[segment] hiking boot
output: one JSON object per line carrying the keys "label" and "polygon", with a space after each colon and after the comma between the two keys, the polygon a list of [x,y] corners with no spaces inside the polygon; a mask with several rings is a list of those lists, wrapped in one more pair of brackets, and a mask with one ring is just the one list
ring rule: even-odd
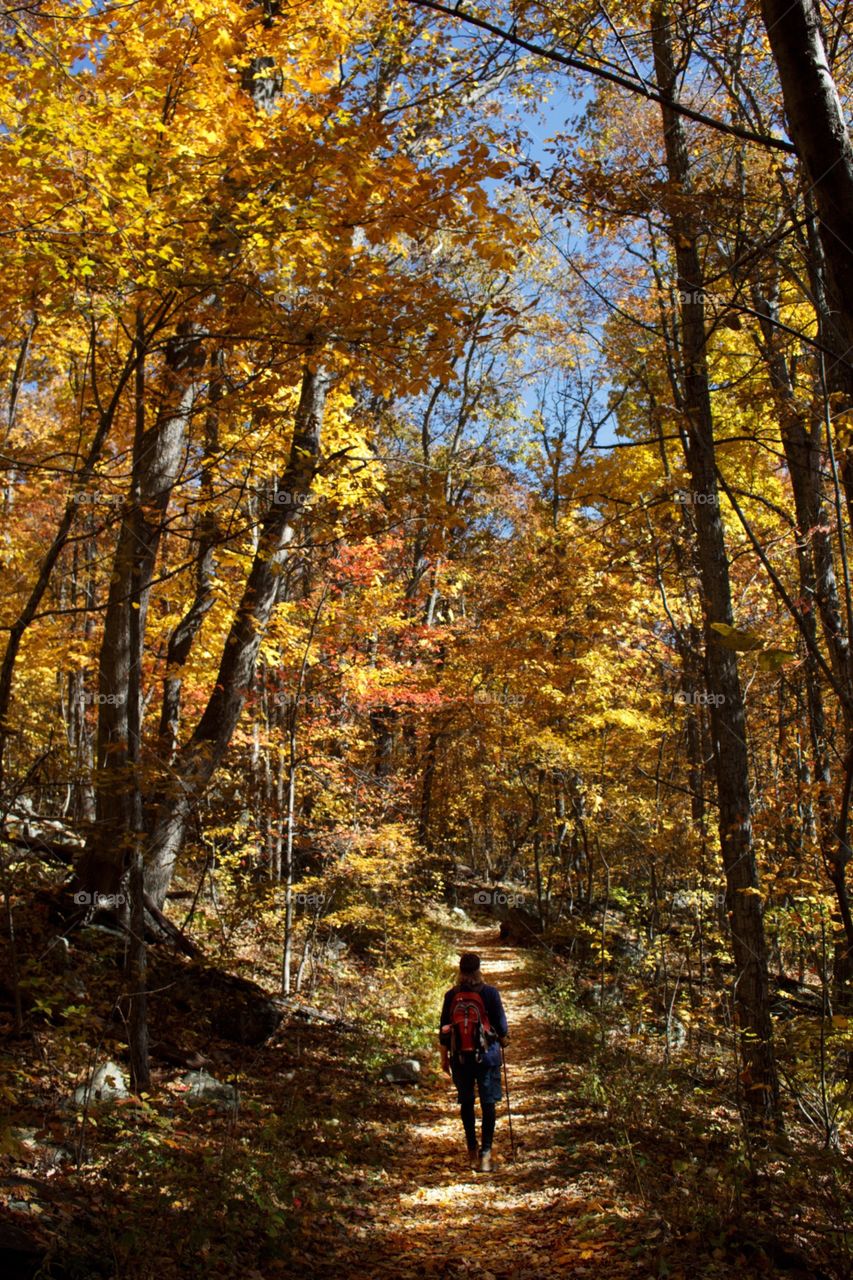
{"label": "hiking boot", "polygon": [[478,1148],[476,1146],[468,1149],[468,1156],[471,1169],[478,1170],[480,1159]]}
{"label": "hiking boot", "polygon": [[491,1150],[486,1151],[481,1151],[480,1155],[479,1172],[488,1173],[492,1171],[492,1165]]}

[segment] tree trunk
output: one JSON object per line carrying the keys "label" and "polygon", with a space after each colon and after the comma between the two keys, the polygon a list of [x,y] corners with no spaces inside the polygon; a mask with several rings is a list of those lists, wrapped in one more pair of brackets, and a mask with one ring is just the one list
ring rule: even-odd
{"label": "tree trunk", "polygon": [[374,767],[375,777],[379,780],[387,779],[393,770],[396,728],[400,713],[393,706],[383,705],[372,710],[369,715],[369,719],[375,742],[374,755]]}
{"label": "tree trunk", "polygon": [[[142,580],[140,575],[141,565],[136,565],[130,585],[130,591],[125,603],[129,644],[127,747],[130,772],[130,800],[129,809],[131,842],[129,887],[130,895],[130,938],[127,957],[130,997],[128,1046],[130,1051],[132,1085],[137,1094],[146,1091],[150,1085],[148,1020],[147,1013],[147,954],[145,934],[143,805],[140,774],[141,720],[141,676],[143,649]],[[136,426],[134,448],[135,464],[144,444],[145,388],[144,340],[140,320],[138,329],[139,359],[136,372]],[[131,494],[132,509],[136,512],[142,503],[141,469],[134,465],[135,482]]]}
{"label": "tree trunk", "polygon": [[[61,673],[62,707],[73,772],[62,817],[74,823],[90,824],[95,818],[94,792],[91,783],[94,766],[93,736],[86,715],[87,693],[87,671],[80,667]],[[72,607],[81,609],[81,618],[74,631],[83,639],[88,638],[95,624],[92,612],[96,605],[96,594],[94,568],[96,557],[95,535],[91,528],[91,516],[85,519],[90,526],[90,536],[73,546],[70,580],[70,599]]]}
{"label": "tree trunk", "polygon": [[727,901],[737,975],[735,995],[750,1112],[779,1118],[779,1088],[772,1042],[766,938],[753,842],[745,713],[736,655],[719,644],[712,622],[733,623],[728,562],[718,496],[712,412],[707,368],[703,278],[697,235],[690,219],[691,187],[686,135],[682,121],[672,106],[676,73],[667,8],[658,0],[652,8],[652,38],[656,76],[663,98],[662,113],[670,202],[670,231],[677,266],[681,325],[681,397],[685,420],[682,435],[686,462],[697,501],[693,504],[704,609],[706,669],[719,808],[719,835],[727,885]]}
{"label": "tree trunk", "polygon": [[[779,316],[775,298],[762,294],[756,285],[753,290],[754,305],[761,318],[764,352],[779,405],[781,435],[790,477],[798,526],[797,549],[803,622],[815,648],[817,644],[816,607],[839,692],[840,708],[849,731],[853,722],[853,675],[850,645],[838,593],[830,531],[832,523],[822,484],[821,419],[805,424],[798,409],[787,364],[778,347],[777,332],[771,322]],[[839,844],[839,825],[832,814],[831,777],[822,684],[815,656],[808,652],[804,670],[815,782],[820,785],[818,810],[821,846],[827,871],[834,888],[847,944],[838,951],[853,955],[853,919],[846,880],[847,842]],[[850,966],[846,961],[836,965],[837,996],[845,998]]]}
{"label": "tree trunk", "polygon": [[196,588],[194,597],[187,611],[170,636],[167,652],[159,733],[159,751],[164,761],[171,761],[178,746],[183,670],[204,620],[214,602],[215,550],[220,537],[213,508],[213,461],[218,448],[218,404],[224,391],[223,352],[219,349],[212,355],[205,426],[205,454],[201,471],[200,493],[203,506],[198,521],[196,563]]}
{"label": "tree trunk", "polygon": [[[130,852],[129,835],[132,829],[129,808],[130,787],[129,742],[131,647],[128,601],[135,587],[138,592],[139,631],[144,643],[146,615],[153,573],[171,494],[184,462],[190,420],[197,392],[196,377],[200,360],[204,358],[198,335],[186,332],[171,340],[167,349],[165,379],[159,411],[134,452],[132,488],[140,497],[126,509],[119,533],[111,579],[99,659],[99,686],[96,789],[96,823],[78,873],[82,888],[93,894],[117,894]],[[124,858],[116,857],[123,848]]]}
{"label": "tree trunk", "polygon": [[837,345],[849,361],[853,340],[853,248],[850,241],[853,224],[853,149],[842,106],[828,63],[816,0],[762,0],[762,14],[780,79],[791,138],[807,174],[819,219],[820,236],[826,264],[831,321],[837,333]]}
{"label": "tree trunk", "polygon": [[68,500],[56,534],[40,565],[38,574],[25,604],[9,629],[9,637],[0,670],[0,793],[3,789],[5,778],[5,750],[8,738],[8,717],[11,703],[15,666],[24,635],[35,617],[50,582],[53,571],[65,546],[80,505],[79,499],[94,473],[113,423],[126,386],[134,370],[137,357],[135,346],[130,348],[116,382],[112,396],[100,414],[98,424],[86,458],[73,478],[72,493]]}
{"label": "tree trunk", "polygon": [[289,459],[273,501],[263,519],[257,551],[223,650],[215,685],[200,721],[188,742],[177,753],[170,773],[175,785],[159,796],[153,808],[146,874],[146,889],[157,906],[162,908],[191,814],[227,750],[253,677],[258,652],[278,594],[279,584],[302,505],[311,485],[319,453],[323,412],[330,379],[323,370],[304,370]]}

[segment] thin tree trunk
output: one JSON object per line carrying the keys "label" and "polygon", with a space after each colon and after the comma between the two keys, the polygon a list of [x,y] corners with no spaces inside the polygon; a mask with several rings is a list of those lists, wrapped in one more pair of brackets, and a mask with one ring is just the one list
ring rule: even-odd
{"label": "thin tree trunk", "polygon": [[299,719],[299,705],[304,687],[309,655],[319,619],[328,591],[327,586],[323,591],[312,618],[291,706],[288,725],[287,805],[285,848],[285,922],[282,961],[282,995],[286,997],[290,994],[293,942],[293,902],[295,811],[297,768],[297,738]]}
{"label": "thin tree trunk", "polygon": [[[130,936],[128,954],[128,974],[130,985],[129,1040],[132,1085],[137,1093],[148,1090],[150,1083],[146,980],[147,961],[145,931],[143,807],[140,774],[141,722],[141,672],[143,652],[142,593],[141,566],[136,565],[126,603],[129,650],[127,746],[131,777],[130,813],[131,859],[129,883],[130,901]],[[136,372],[136,427],[134,445],[134,475],[139,477],[138,456],[144,445],[145,391],[144,337],[140,318],[137,329],[139,356]],[[141,485],[138,478],[131,493],[131,502],[136,509],[143,499]]]}
{"label": "thin tree trunk", "polygon": [[73,478],[72,491],[56,534],[42,561],[29,597],[9,630],[9,637],[0,670],[0,794],[5,783],[5,749],[8,738],[8,721],[16,662],[24,635],[35,617],[50,582],[53,570],[65,546],[80,504],[78,500],[84,488],[93,476],[125,389],[134,369],[137,356],[135,346],[129,352],[114,388],[112,396],[100,414],[97,427],[85,460]]}

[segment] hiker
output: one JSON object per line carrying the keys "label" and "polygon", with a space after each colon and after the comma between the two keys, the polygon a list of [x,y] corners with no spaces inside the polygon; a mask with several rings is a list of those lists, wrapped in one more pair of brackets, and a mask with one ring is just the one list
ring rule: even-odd
{"label": "hiker", "polygon": [[[465,952],[460,958],[457,983],[444,996],[439,1028],[442,1070],[451,1076],[456,1086],[471,1168],[491,1172],[491,1150],[496,1118],[496,1104],[501,1101],[501,1049],[509,1039],[507,1020],[498,989],[483,982],[479,955]],[[482,1115],[482,1141],[478,1150],[475,1115],[475,1083],[479,1093]]]}

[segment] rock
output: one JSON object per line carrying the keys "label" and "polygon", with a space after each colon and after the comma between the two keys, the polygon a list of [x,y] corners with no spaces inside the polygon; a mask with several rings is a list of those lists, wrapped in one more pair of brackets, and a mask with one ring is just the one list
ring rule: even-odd
{"label": "rock", "polygon": [[155,989],[149,998],[150,1019],[155,1038],[166,1040],[171,1036],[176,1014],[186,1027],[244,1045],[252,1046],[261,1044],[273,1034],[281,1022],[282,1012],[273,997],[252,981],[219,969],[187,961],[172,955],[158,954],[152,948],[151,963],[151,986]]}
{"label": "rock", "polygon": [[623,1002],[621,991],[617,988],[610,986],[603,986],[599,983],[594,983],[584,988],[578,995],[576,1002],[579,1007],[586,1008],[593,1008],[621,1006]]}
{"label": "rock", "polygon": [[276,998],[276,1007],[284,1012],[289,1019],[302,1021],[312,1025],[318,1025],[322,1024],[346,1032],[354,1032],[358,1030],[357,1025],[336,1015],[305,1004],[300,1001],[295,997]]}
{"label": "rock", "polygon": [[16,1155],[21,1164],[48,1169],[55,1169],[66,1163],[76,1160],[76,1152],[72,1147],[44,1142],[37,1138],[35,1129],[11,1129],[11,1137],[20,1145]]}
{"label": "rock", "polygon": [[332,934],[327,940],[325,944],[325,953],[334,960],[338,960],[345,954],[348,949],[348,945],[345,940],[336,934]]}
{"label": "rock", "polygon": [[[688,1034],[686,1026],[678,1019],[673,1017],[669,1020],[668,1029],[669,1044],[671,1048],[678,1049],[682,1048],[687,1044],[688,1038]],[[664,1035],[668,1034],[665,1026],[663,1030]]]}
{"label": "rock", "polygon": [[421,1063],[415,1058],[403,1058],[395,1061],[383,1069],[382,1078],[386,1083],[401,1084],[415,1084],[419,1082],[421,1071]]}
{"label": "rock", "polygon": [[458,906],[454,906],[451,910],[450,914],[462,924],[467,925],[471,924],[470,919],[464,909]]}
{"label": "rock", "polygon": [[127,1082],[121,1068],[114,1061],[109,1060],[95,1070],[89,1082],[79,1086],[74,1090],[73,1101],[77,1106],[86,1106],[95,1103],[107,1103],[128,1097]]}
{"label": "rock", "polygon": [[493,908],[493,912],[502,917],[499,933],[500,939],[513,945],[524,947],[536,942],[542,933],[542,926],[537,915],[531,910],[517,903],[506,907],[499,902]]}
{"label": "rock", "polygon": [[[678,1019],[673,1017],[669,1021],[669,1036],[668,1041],[670,1049],[680,1049],[686,1045],[688,1038],[687,1027]],[[639,1035],[648,1035],[659,1037],[666,1042],[667,1036],[667,1026],[665,1022],[649,1024],[640,1022],[637,1029]]]}
{"label": "rock", "polygon": [[188,1105],[212,1106],[221,1111],[236,1112],[238,1108],[238,1091],[234,1086],[218,1080],[203,1070],[187,1073],[182,1079],[182,1084],[187,1088],[186,1099]]}
{"label": "rock", "polygon": [[625,959],[631,962],[640,960],[646,953],[647,947],[644,938],[627,936],[617,933],[607,938],[607,945],[614,957]]}
{"label": "rock", "polygon": [[258,1045],[268,1039],[277,1028],[281,1020],[281,1014],[275,1007],[271,999],[256,984],[232,975],[222,975],[216,972],[219,1002],[212,1012],[211,1028],[215,1034],[243,1045]]}
{"label": "rock", "polygon": [[43,963],[54,973],[64,973],[68,971],[71,965],[71,949],[67,938],[63,936],[58,936],[51,942],[42,958]]}

